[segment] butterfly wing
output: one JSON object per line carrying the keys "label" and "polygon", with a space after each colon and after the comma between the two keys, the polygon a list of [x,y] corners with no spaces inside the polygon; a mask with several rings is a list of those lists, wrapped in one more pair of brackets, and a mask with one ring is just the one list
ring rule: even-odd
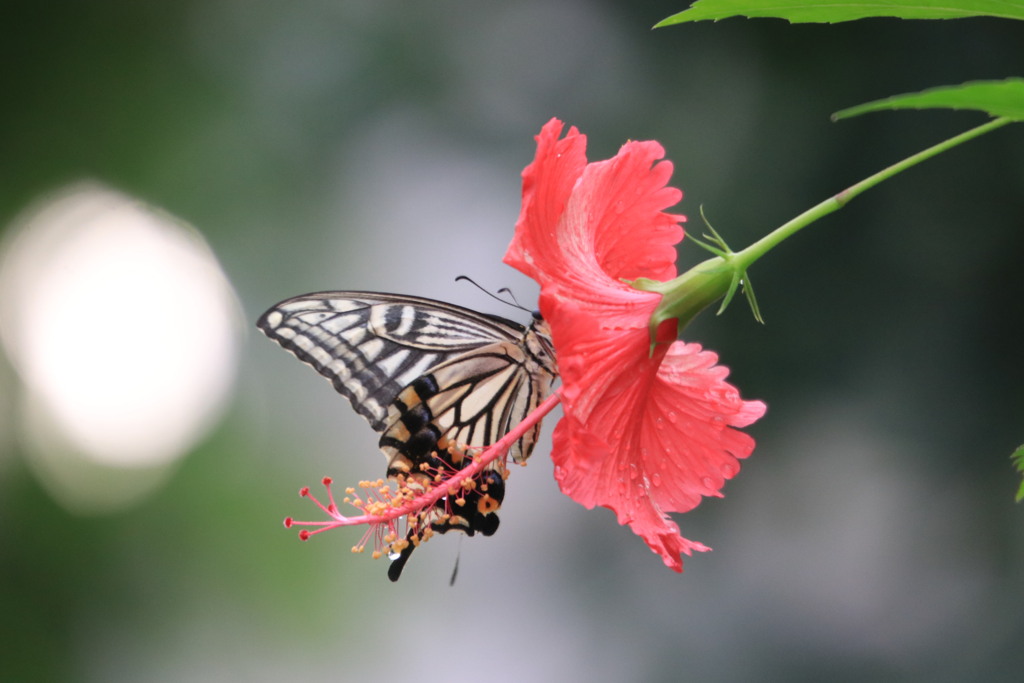
{"label": "butterfly wing", "polygon": [[[432,452],[453,445],[457,448],[487,446],[495,442],[517,424],[550,393],[555,374],[542,366],[532,357],[522,342],[501,341],[486,345],[454,357],[435,366],[401,391],[389,408],[386,428],[379,444],[389,459],[389,474],[407,473],[429,458]],[[510,447],[510,454],[518,463],[528,458],[539,433],[537,425]],[[447,463],[459,468],[461,461]]]}
{"label": "butterfly wing", "polygon": [[517,323],[429,299],[381,293],[340,291],[309,294],[282,301],[262,315],[256,325],[269,337],[331,381],[336,390],[348,398],[355,410],[366,418],[377,432],[387,429],[389,407],[401,390],[435,366],[472,350],[500,341],[513,341],[522,335],[525,328]]}
{"label": "butterfly wing", "polygon": [[[467,448],[488,446],[499,439],[549,395],[558,371],[547,325],[538,319],[528,328],[506,319],[423,298],[368,292],[323,292],[288,299],[269,309],[256,325],[272,339],[323,374],[381,436],[380,446],[388,459],[388,475],[422,476],[423,470],[448,471],[468,466]],[[441,500],[436,508],[422,513],[421,522],[440,534],[455,528],[472,536],[477,531],[488,537],[498,529],[497,511],[504,497],[503,461],[497,461],[480,477],[479,486],[461,496],[450,508]],[[522,463],[531,453],[540,431],[537,424],[508,450],[515,460]],[[389,577],[396,581],[416,544],[409,542],[389,568]],[[412,529],[408,540],[418,539],[418,530]]]}

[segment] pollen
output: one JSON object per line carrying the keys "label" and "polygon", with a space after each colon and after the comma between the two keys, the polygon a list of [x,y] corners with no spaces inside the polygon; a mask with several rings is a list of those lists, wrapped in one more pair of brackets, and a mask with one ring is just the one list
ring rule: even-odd
{"label": "pollen", "polygon": [[366,514],[380,516],[386,514],[389,507],[386,502],[372,502],[365,505]]}

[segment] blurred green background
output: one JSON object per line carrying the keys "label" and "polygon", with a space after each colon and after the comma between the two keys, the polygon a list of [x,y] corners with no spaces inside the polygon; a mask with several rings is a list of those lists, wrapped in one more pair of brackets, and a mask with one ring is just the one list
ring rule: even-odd
{"label": "blurred green background", "polygon": [[[745,397],[766,400],[770,411],[751,431],[759,445],[725,495],[677,519],[685,536],[715,547],[674,575],[607,511],[585,511],[557,492],[543,441],[527,468],[513,471],[499,534],[489,539],[438,538],[414,556],[399,584],[388,583],[385,563],[348,554],[360,531],[339,531],[301,544],[280,520],[315,514],[295,492],[327,475],[346,483],[383,473],[375,436],[328,384],[254,331],[255,317],[281,298],[322,289],[369,289],[426,295],[509,316],[511,312],[453,277],[465,273],[491,289],[510,285],[524,303],[536,296],[530,282],[500,263],[519,211],[519,173],[535,152],[532,137],[554,115],[588,133],[591,159],[609,157],[626,139],[658,139],[674,162],[690,230],[701,230],[698,207],[736,248],[858,179],[984,120],[973,113],[898,112],[830,124],[831,111],[894,93],[1024,72],[1024,28],[1001,21],[909,22],[882,19],[832,27],[737,20],[650,31],[650,26],[684,5],[583,0],[516,2],[214,1],[5,4],[0,29],[0,223],[10,241],[28,206],[85,179],[156,206],[201,231],[236,292],[243,314],[210,326],[168,315],[189,341],[202,344],[217,326],[237,335],[237,375],[222,418],[161,466],[99,467],[81,460],[62,475],[73,485],[95,482],[89,506],[62,493],[16,362],[0,363],[0,678],[5,681],[406,680],[564,681],[789,680],[1018,680],[1024,668],[1024,516],[1007,456],[1024,438],[1022,259],[1024,252],[1024,128],[1004,129],[894,179],[781,247],[752,272],[767,325],[756,325],[742,305],[696,322],[685,336],[718,351]],[[112,349],[140,343],[105,326],[139,313],[113,295],[74,325],[39,310],[69,350],[96,339]],[[174,351],[130,365],[129,374],[162,364]],[[683,264],[704,257],[684,245]],[[446,584],[460,552],[459,582]]]}

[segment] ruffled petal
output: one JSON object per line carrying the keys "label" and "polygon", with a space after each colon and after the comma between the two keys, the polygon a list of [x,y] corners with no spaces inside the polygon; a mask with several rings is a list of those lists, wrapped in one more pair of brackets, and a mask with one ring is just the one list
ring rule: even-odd
{"label": "ruffled petal", "polygon": [[703,497],[718,496],[725,481],[739,472],[739,460],[752,453],[754,439],[736,429],[748,425],[765,413],[763,402],[742,400],[737,390],[725,381],[729,370],[717,365],[717,356],[695,344],[677,343],[674,320],[662,324],[653,356],[650,352],[649,319],[660,301],[660,294],[634,289],[626,281],[644,277],[663,281],[675,277],[675,245],[683,238],[682,216],[665,213],[683,194],[668,184],[673,168],[657,142],[629,142],[610,160],[587,164],[585,155],[586,139],[573,127],[561,140],[562,123],[553,119],[540,132],[536,157],[523,173],[523,207],[505,260],[541,284],[540,308],[551,329],[563,383],[560,393],[566,414],[555,430],[552,456],[561,491],[587,507],[608,507],[676,571],[682,571],[681,555],[709,549],[684,538],[667,513],[691,510]]}
{"label": "ruffled petal", "polygon": [[534,161],[523,170],[523,202],[513,238],[503,261],[540,283],[551,278],[546,274],[563,270],[566,264],[560,250],[553,226],[558,224],[577,182],[586,166],[586,137],[571,126],[565,138],[559,139],[563,126],[562,121],[552,118],[536,137],[537,149]]}
{"label": "ruffled petal", "polygon": [[[566,415],[555,430],[553,453],[558,482],[563,492],[588,508],[603,506],[616,512],[620,524],[628,524],[671,567],[681,570],[680,553],[707,548],[681,537],[677,526],[666,515],[670,512],[685,512],[697,506],[703,497],[721,496],[720,488],[740,470],[739,461],[753,452],[754,439],[737,430],[763,415],[766,406],[758,401],[742,401],[737,390],[725,381],[728,369],[717,365],[717,356],[695,344],[673,343],[661,358],[646,358],[646,329],[641,333],[620,331],[604,338],[608,346],[599,353],[592,338],[582,346],[570,345],[563,393]],[[595,354],[602,362],[585,364],[582,360]]]}
{"label": "ruffled petal", "polygon": [[537,139],[538,149],[534,161],[523,171],[523,207],[505,261],[539,282],[544,287],[566,288],[575,300],[602,309],[615,302],[632,309],[634,301],[657,301],[658,296],[635,290],[622,281],[644,277],[663,280],[675,277],[675,246],[684,236],[679,223],[685,217],[662,212],[682,199],[682,192],[667,185],[673,169],[670,162],[655,163],[664,157],[664,150],[657,142],[629,142],[612,160],[586,164],[586,138],[573,128],[559,141],[562,123],[554,119],[545,125]]}
{"label": "ruffled petal", "polygon": [[670,161],[657,162],[664,157],[664,149],[656,142],[627,142],[613,159],[588,164],[567,208],[560,240],[564,248],[570,245],[579,250],[572,260],[574,266],[594,264],[594,284],[610,281],[619,285],[622,279],[631,280],[642,277],[658,280],[669,280],[676,276],[676,245],[684,238],[680,223],[686,217],[662,212],[682,200],[682,191],[667,185],[674,169]]}

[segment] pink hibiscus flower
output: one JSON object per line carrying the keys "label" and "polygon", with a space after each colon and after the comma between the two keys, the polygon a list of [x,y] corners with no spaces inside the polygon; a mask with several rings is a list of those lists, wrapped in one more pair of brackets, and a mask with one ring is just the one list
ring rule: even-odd
{"label": "pink hibiscus flower", "polygon": [[676,340],[676,320],[668,320],[658,328],[658,343],[651,352],[649,323],[662,294],[635,289],[627,282],[642,278],[664,281],[676,277],[674,245],[683,239],[682,216],[663,212],[682,198],[680,190],[667,186],[673,167],[657,142],[627,142],[613,159],[588,164],[585,156],[586,140],[573,126],[561,140],[562,123],[554,119],[541,129],[535,160],[523,171],[523,207],[505,261],[537,281],[541,286],[540,311],[551,327],[563,383],[560,393],[566,414],[554,431],[553,461],[560,490],[586,507],[606,506],[673,569],[682,572],[682,555],[710,548],[684,538],[667,513],[689,511],[705,496],[719,496],[725,481],[739,472],[739,461],[753,452],[754,440],[736,429],[751,424],[766,412],[763,402],[742,400],[736,388],[726,382],[727,368],[716,365],[718,355]]}

